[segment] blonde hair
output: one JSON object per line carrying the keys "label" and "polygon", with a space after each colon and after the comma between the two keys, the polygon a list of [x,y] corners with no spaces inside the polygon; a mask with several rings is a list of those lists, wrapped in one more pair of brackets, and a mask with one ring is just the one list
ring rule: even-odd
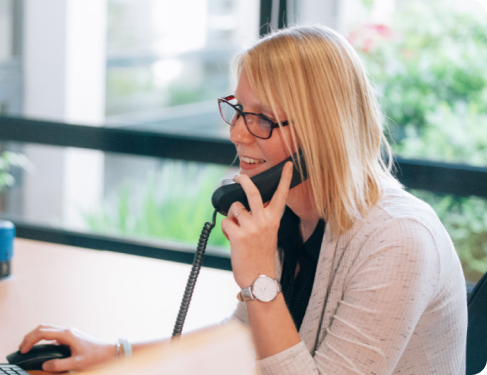
{"label": "blonde hair", "polygon": [[[360,59],[350,44],[334,30],[320,26],[299,26],[278,31],[265,37],[252,47],[240,54],[236,59],[238,73],[244,67],[254,94],[266,105],[271,107],[279,123],[284,120],[277,116],[278,108],[283,110],[291,124],[293,147],[303,151],[310,182],[312,196],[320,215],[331,227],[333,238],[345,232],[379,200],[383,192],[382,183],[387,180],[400,186],[391,174],[392,156],[390,147],[383,133],[383,116]],[[389,161],[387,166],[381,154],[381,149],[387,154]]]}

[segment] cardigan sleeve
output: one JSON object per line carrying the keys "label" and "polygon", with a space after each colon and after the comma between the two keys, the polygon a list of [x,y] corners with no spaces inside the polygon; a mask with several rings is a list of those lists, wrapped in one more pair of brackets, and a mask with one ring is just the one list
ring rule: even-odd
{"label": "cardigan sleeve", "polygon": [[392,219],[370,235],[360,250],[359,255],[347,272],[342,297],[326,331],[326,336],[312,356],[303,342],[275,355],[258,361],[263,374],[273,375],[316,374],[390,374],[398,362],[423,312],[438,292],[440,269],[439,253],[433,237],[428,229],[413,219]]}

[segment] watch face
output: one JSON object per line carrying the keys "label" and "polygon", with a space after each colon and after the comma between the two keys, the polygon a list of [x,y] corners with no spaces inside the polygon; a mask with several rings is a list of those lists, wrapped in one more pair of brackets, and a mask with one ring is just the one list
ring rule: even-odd
{"label": "watch face", "polygon": [[253,285],[252,291],[255,297],[259,300],[263,302],[268,302],[273,300],[277,296],[278,292],[278,284],[271,278],[267,276],[259,276],[256,280]]}

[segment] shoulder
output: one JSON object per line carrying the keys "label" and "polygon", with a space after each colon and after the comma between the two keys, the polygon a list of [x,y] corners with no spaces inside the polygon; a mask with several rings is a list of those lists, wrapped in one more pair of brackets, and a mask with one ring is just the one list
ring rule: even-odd
{"label": "shoulder", "polygon": [[391,185],[384,185],[384,192],[381,198],[374,208],[382,211],[392,218],[408,218],[413,220],[424,221],[436,220],[437,217],[434,211],[428,204],[402,189]]}
{"label": "shoulder", "polygon": [[386,285],[395,286],[391,290],[406,288],[414,295],[414,290],[428,290],[428,300],[436,294],[441,276],[441,252],[439,244],[442,240],[434,233],[441,230],[442,226],[431,207],[401,189],[390,189],[385,192],[383,197],[357,225],[349,243],[343,243],[344,259],[344,266],[347,270],[345,280],[348,289],[357,287],[361,289],[364,285],[368,285],[373,289],[380,285]]}
{"label": "shoulder", "polygon": [[377,204],[371,208],[365,217],[356,224],[358,228],[362,227],[361,231],[372,232],[379,232],[387,230],[391,237],[395,235],[400,236],[412,231],[422,235],[424,237],[430,237],[434,240],[437,241],[448,236],[440,220],[432,208],[426,203],[400,188],[393,186],[385,185],[383,195]]}
{"label": "shoulder", "polygon": [[366,216],[356,224],[347,247],[351,261],[350,265],[352,270],[357,270],[367,265],[377,266],[380,264],[398,268],[410,274],[420,273],[428,270],[438,277],[441,267],[442,259],[453,255],[455,251],[447,233],[433,209],[427,204],[401,189],[389,186],[385,187],[383,196],[377,204],[371,208]]}
{"label": "shoulder", "polygon": [[366,217],[384,217],[384,219],[400,219],[398,218],[409,219],[419,221],[428,221],[436,219],[436,215],[433,210],[428,204],[412,195],[401,188],[395,185],[385,183],[383,186],[383,194],[377,203],[371,207]]}
{"label": "shoulder", "polygon": [[352,228],[334,240],[329,231],[325,232],[325,237],[322,245],[326,248],[337,246],[340,251],[346,250],[349,257],[362,258],[372,255],[378,251],[386,251],[391,255],[404,254],[403,249],[417,249],[412,254],[409,250],[405,253],[411,256],[421,256],[422,251],[427,251],[431,257],[437,255],[439,248],[444,248],[448,253],[455,252],[448,235],[442,224],[434,211],[429,205],[396,186],[392,185],[385,185],[383,194],[378,203],[371,207],[365,216],[357,220]]}

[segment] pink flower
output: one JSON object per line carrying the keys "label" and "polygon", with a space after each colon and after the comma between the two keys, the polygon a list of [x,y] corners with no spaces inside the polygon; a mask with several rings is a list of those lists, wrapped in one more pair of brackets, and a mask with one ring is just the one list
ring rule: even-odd
{"label": "pink flower", "polygon": [[351,32],[348,37],[349,42],[354,46],[361,49],[365,53],[370,52],[379,42],[387,40],[394,40],[398,37],[394,30],[390,27],[386,25],[378,24],[365,24],[360,26],[356,29]]}
{"label": "pink flower", "polygon": [[395,37],[395,33],[393,30],[393,29],[386,25],[370,25],[371,27],[372,28],[376,30],[378,34],[379,34],[386,39],[394,39]]}

